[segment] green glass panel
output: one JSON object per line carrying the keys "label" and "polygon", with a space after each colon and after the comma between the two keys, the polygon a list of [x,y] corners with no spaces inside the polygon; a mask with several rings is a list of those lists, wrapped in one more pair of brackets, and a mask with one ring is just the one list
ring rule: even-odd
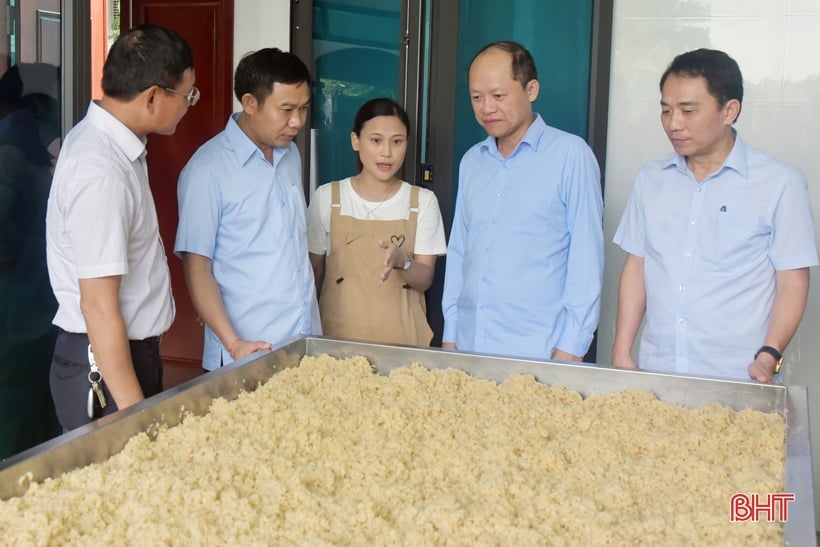
{"label": "green glass panel", "polygon": [[399,73],[399,56],[401,0],[363,0],[354,4],[319,0],[314,3],[314,86],[311,110],[311,123],[315,172],[311,174],[316,185],[355,174],[355,157],[351,148],[350,135],[356,111],[368,99],[381,96],[397,97]]}
{"label": "green glass panel", "polygon": [[577,0],[570,2],[559,0],[510,0],[503,2],[484,0],[461,0],[459,6],[458,48],[454,150],[455,156],[453,181],[457,181],[458,160],[470,146],[486,138],[486,134],[475,120],[469,99],[468,72],[470,62],[475,54],[488,43],[500,40],[512,40],[520,43],[531,52],[537,66],[540,92],[533,109],[540,114],[547,124],[586,138],[592,21],[592,0]]}
{"label": "green glass panel", "polygon": [[59,67],[18,55],[21,36],[31,37],[37,29],[32,25],[21,24],[19,9],[8,13],[18,17],[9,25],[17,34],[9,38],[10,51],[0,51],[0,61],[11,65],[0,65],[0,460],[4,459],[56,436],[60,432],[49,388],[49,372],[57,330],[52,324],[57,306],[49,281],[46,258],[45,217],[54,164],[60,141],[60,90]]}

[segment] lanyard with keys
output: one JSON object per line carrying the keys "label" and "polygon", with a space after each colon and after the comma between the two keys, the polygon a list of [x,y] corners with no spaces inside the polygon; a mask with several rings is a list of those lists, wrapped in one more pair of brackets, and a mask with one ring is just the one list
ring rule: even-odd
{"label": "lanyard with keys", "polygon": [[91,385],[89,389],[87,401],[87,412],[90,419],[95,419],[94,412],[94,397],[96,397],[99,403],[99,408],[105,408],[107,403],[101,385],[102,377],[92,351],[90,343],[88,346],[88,358],[90,369],[88,375],[88,379]]}

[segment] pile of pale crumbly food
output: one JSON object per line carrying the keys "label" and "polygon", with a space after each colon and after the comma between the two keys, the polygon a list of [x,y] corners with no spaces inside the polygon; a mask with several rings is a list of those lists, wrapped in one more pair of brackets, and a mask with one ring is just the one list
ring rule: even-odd
{"label": "pile of pale crumbly food", "polygon": [[232,401],[215,400],[208,415],[187,417],[182,425],[161,431],[155,441],[140,433],[122,451],[108,460],[32,485],[24,496],[0,502],[0,536],[7,545],[300,545],[758,545],[783,543],[782,525],[775,523],[730,523],[730,497],[737,492],[782,492],[784,471],[784,422],[781,416],[748,410],[739,413],[716,404],[693,410],[661,402],[643,390],[582,398],[578,393],[537,383],[532,377],[515,375],[499,385],[453,370],[428,370],[416,364],[378,377],[363,357],[341,361],[321,356],[305,358],[300,367],[280,372],[263,386]]}

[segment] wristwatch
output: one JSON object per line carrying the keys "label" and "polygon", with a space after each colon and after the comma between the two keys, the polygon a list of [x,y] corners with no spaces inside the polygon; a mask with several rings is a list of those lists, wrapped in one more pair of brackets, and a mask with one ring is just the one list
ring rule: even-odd
{"label": "wristwatch", "polygon": [[407,261],[402,265],[400,266],[396,266],[392,269],[405,271],[408,270],[411,266],[413,261],[412,257],[408,257]]}
{"label": "wristwatch", "polygon": [[784,359],[783,355],[779,351],[772,347],[764,345],[758,349],[754,356],[754,358],[756,361],[760,353],[766,353],[772,356],[775,360],[775,365],[774,372],[775,374],[779,373],[783,363]]}

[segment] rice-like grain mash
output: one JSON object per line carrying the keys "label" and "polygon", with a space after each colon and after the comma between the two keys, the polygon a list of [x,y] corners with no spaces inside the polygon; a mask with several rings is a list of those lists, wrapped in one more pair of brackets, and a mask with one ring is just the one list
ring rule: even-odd
{"label": "rice-like grain mash", "polygon": [[582,398],[578,393],[537,383],[532,377],[515,375],[499,385],[453,370],[429,370],[417,365],[392,371],[389,376],[375,376],[364,357],[341,361],[321,356],[304,358],[300,367],[283,371],[260,388],[233,401],[215,400],[207,416],[188,416],[181,425],[161,431],[153,442],[144,434],[135,435],[121,452],[104,461],[31,486],[25,495],[0,502],[0,536],[7,545],[99,544],[184,545],[385,545],[662,545],[758,545],[783,543],[782,526],[776,523],[732,523],[729,519],[730,496],[738,492],[782,492],[785,428],[781,416],[749,410],[738,412],[716,404],[693,410],[662,402],[644,390]]}

